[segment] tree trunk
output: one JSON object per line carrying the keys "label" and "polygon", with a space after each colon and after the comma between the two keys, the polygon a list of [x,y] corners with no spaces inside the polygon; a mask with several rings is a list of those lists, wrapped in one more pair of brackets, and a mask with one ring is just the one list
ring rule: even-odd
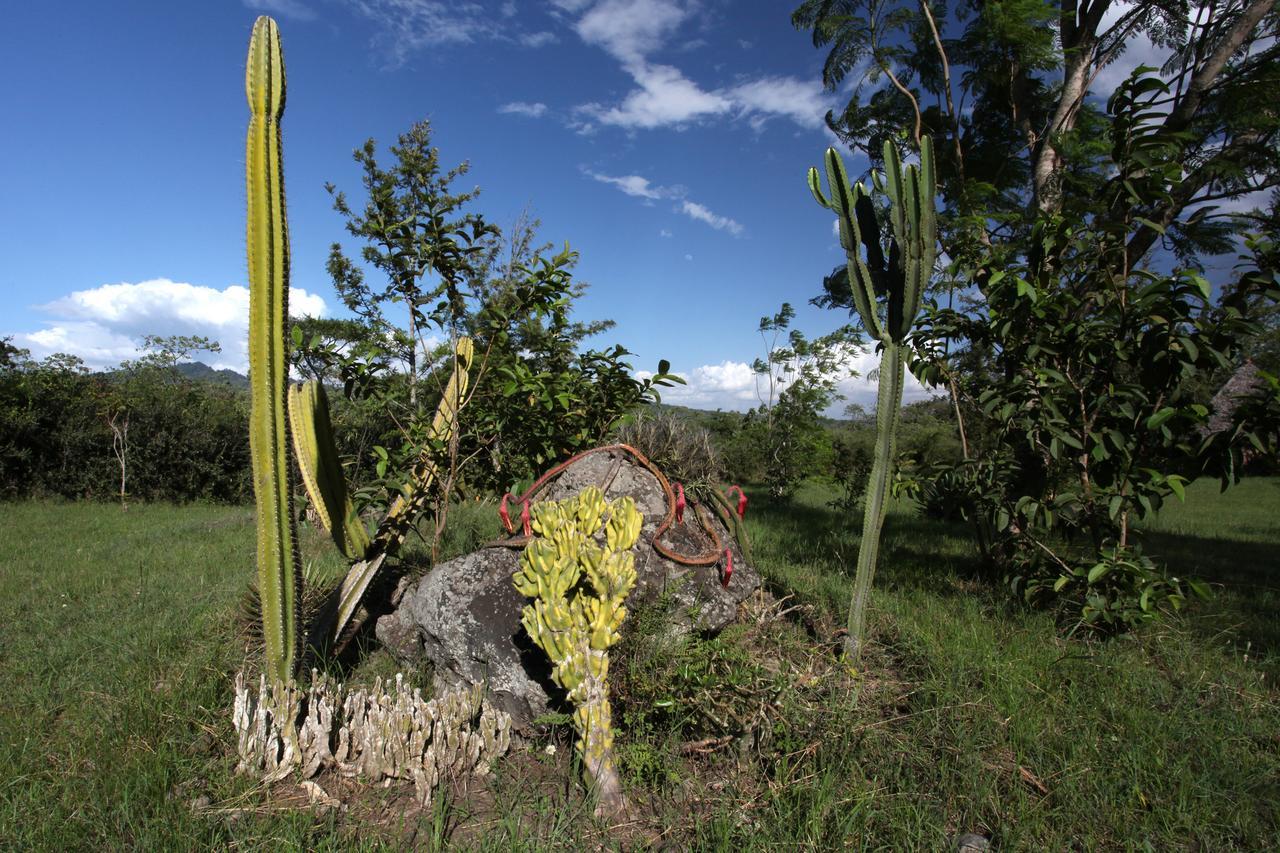
{"label": "tree trunk", "polygon": [[1054,146],[1055,136],[1073,129],[1086,93],[1098,47],[1097,28],[1110,5],[1110,0],[1097,0],[1080,5],[1074,0],[1063,3],[1060,34],[1064,57],[1063,82],[1052,117],[1037,141],[1037,147],[1033,153],[1032,174],[1034,203],[1041,212],[1054,212],[1061,205],[1061,194],[1056,181],[1064,160]]}
{"label": "tree trunk", "polygon": [[411,419],[416,419],[417,407],[416,384],[417,375],[416,366],[417,335],[416,329],[415,309],[411,297],[407,300],[409,304],[409,347],[408,360],[409,374],[408,378],[409,386],[409,401],[411,413]]}

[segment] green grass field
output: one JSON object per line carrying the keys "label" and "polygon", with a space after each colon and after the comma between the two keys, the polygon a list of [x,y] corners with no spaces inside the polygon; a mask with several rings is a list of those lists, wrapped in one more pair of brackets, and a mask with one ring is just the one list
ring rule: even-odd
{"label": "green grass field", "polygon": [[[943,849],[961,831],[987,834],[996,849],[1266,850],[1280,847],[1280,582],[1280,479],[1254,479],[1221,496],[1206,482],[1148,526],[1147,551],[1215,585],[1215,599],[1112,642],[1066,639],[1050,613],[1025,611],[1004,592],[978,579],[965,530],[923,520],[899,506],[888,520],[873,605],[872,642],[860,673],[839,664],[831,640],[847,603],[857,520],[838,518],[824,505],[830,494],[814,485],[785,510],[758,499],[749,518],[756,554],[774,601],[721,636],[663,648],[643,640],[643,613],[617,655],[619,749],[624,773],[641,814],[630,826],[595,826],[569,773],[567,732],[551,731],[558,758],[534,750],[501,763],[485,789],[442,797],[435,808],[419,813],[398,790],[373,789],[348,813],[317,814],[280,789],[269,791],[233,774],[229,679],[247,652],[232,615],[253,567],[252,512],[244,508],[31,503],[5,505],[0,547],[0,849],[341,849],[457,846],[480,849],[609,847],[691,849]],[[493,522],[490,508],[456,511],[453,552],[484,538]],[[312,535],[305,558],[337,571],[326,543]],[[375,654],[353,678],[387,670],[386,654]]]}

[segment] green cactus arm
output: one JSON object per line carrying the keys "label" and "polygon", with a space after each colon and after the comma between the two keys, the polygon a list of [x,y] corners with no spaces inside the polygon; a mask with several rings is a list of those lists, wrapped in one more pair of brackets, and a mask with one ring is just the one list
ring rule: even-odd
{"label": "green cactus arm", "polygon": [[246,92],[251,114],[246,144],[247,248],[250,285],[249,353],[251,394],[250,441],[257,515],[257,558],[268,677],[283,681],[293,677],[301,638],[297,610],[301,570],[291,508],[292,483],[285,398],[288,366],[284,331],[288,316],[289,248],[284,197],[280,126],[285,100],[285,74],[278,29],[274,21],[264,15],[254,23],[246,70]]}
{"label": "green cactus arm", "polygon": [[891,310],[890,331],[895,342],[900,343],[905,339],[914,323],[930,279],[936,255],[936,217],[934,203],[935,190],[931,139],[923,137],[921,141],[921,164],[903,169],[895,159],[891,172],[895,175],[886,182],[887,187],[896,187],[900,195],[894,206],[893,216],[902,229],[900,236],[895,238],[900,246],[903,277],[900,311]]}
{"label": "green cactus arm", "polygon": [[350,498],[334,440],[326,393],[321,383],[313,380],[289,388],[288,405],[294,451],[305,488],[322,523],[343,555],[352,560],[365,558],[372,542]]}
{"label": "green cactus arm", "polygon": [[720,518],[726,529],[734,536],[741,551],[748,564],[755,564],[749,536],[744,520],[738,517],[736,508],[724,494],[717,489],[710,490],[712,508]]}
{"label": "green cactus arm", "polygon": [[884,189],[890,200],[890,224],[894,239],[904,253],[909,252],[910,238],[907,222],[907,204],[903,178],[901,160],[896,147],[890,140],[886,140],[883,147],[884,165]]}
{"label": "green cactus arm", "polygon": [[811,192],[818,204],[825,208],[832,209],[832,202],[825,197],[821,190],[820,179],[819,174],[816,168],[810,167],[807,172],[807,182]]}
{"label": "green cactus arm", "polygon": [[880,319],[875,296],[875,284],[871,271],[860,255],[857,246],[858,242],[863,242],[866,246],[866,238],[857,226],[857,219],[843,214],[840,222],[842,238],[847,228],[853,228],[853,239],[846,248],[846,252],[851,294],[857,311],[869,335],[876,340],[885,340],[885,328]]}
{"label": "green cactus arm", "polygon": [[905,302],[904,319],[905,327],[901,330],[900,339],[905,339],[916,319],[936,260],[937,242],[935,195],[936,191],[936,181],[932,142],[930,137],[924,136],[921,140],[920,166],[915,188],[916,192],[918,216],[916,227],[919,255],[915,278],[907,280],[908,290]]}
{"label": "green cactus arm", "polygon": [[874,281],[870,271],[862,259],[858,247],[860,243],[869,247],[880,238],[876,233],[864,234],[860,228],[856,210],[858,201],[866,193],[861,184],[851,185],[841,157],[833,148],[828,148],[824,155],[830,200],[822,194],[816,169],[810,168],[808,175],[809,187],[818,203],[837,213],[841,244],[846,253],[851,293],[856,310],[869,334],[876,340],[885,339],[885,332],[876,309]]}

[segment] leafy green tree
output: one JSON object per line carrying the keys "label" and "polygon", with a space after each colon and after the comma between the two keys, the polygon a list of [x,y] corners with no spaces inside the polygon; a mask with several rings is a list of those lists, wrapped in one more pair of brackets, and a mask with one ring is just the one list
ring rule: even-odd
{"label": "leafy green tree", "polygon": [[862,342],[861,334],[851,325],[845,325],[826,335],[810,340],[800,330],[790,327],[796,313],[790,303],[783,303],[775,316],[761,318],[758,330],[765,345],[765,357],[754,361],[753,370],[759,379],[760,419],[754,423],[763,431],[762,447],[765,457],[765,473],[771,497],[782,500],[790,499],[803,477],[827,470],[832,451],[829,437],[821,422],[822,414],[841,396],[837,390],[839,380],[857,375],[848,365]]}
{"label": "leafy green tree", "polygon": [[[386,349],[407,366],[409,417],[417,418],[418,404],[419,354],[432,327],[453,339],[465,313],[465,283],[474,276],[483,238],[495,232],[479,213],[463,210],[479,195],[479,188],[466,192],[452,192],[452,184],[469,170],[466,162],[446,171],[440,166],[438,149],[432,146],[430,122],[422,121],[414,124],[390,149],[394,162],[388,169],[378,165],[376,141],[370,139],[352,155],[362,170],[362,185],[367,199],[362,210],[353,209],[345,194],[328,183],[335,210],[343,216],[350,234],[366,243],[361,252],[362,261],[385,275],[386,283],[380,290],[369,285],[360,267],[348,258],[336,242],[331,248],[327,267],[336,289],[345,306],[363,320],[381,338]],[[401,303],[406,316],[403,327],[387,318],[384,308],[386,302]]]}
{"label": "leafy green tree", "polygon": [[[588,286],[572,277],[578,256],[566,247],[557,253],[537,241],[538,221],[523,213],[506,235],[468,207],[479,191],[454,192],[451,185],[467,171],[466,163],[445,173],[430,142],[430,126],[423,121],[398,138],[390,168],[379,166],[373,140],[355,153],[368,201],[358,214],[344,195],[329,187],[350,233],[366,242],[361,259],[384,275],[388,284],[381,290],[369,287],[362,269],[334,245],[327,264],[337,292],[355,319],[334,321],[308,318],[295,323],[293,334],[300,371],[344,387],[347,403],[337,408],[341,422],[344,409],[373,441],[346,448],[372,450],[372,473],[355,492],[367,504],[379,505],[393,498],[413,460],[424,452],[435,455],[445,476],[438,477],[438,528],[451,490],[459,486],[503,489],[531,476],[553,460],[601,440],[617,420],[639,404],[656,398],[656,388],[677,381],[662,364],[657,375],[643,381],[633,378],[624,347],[584,348],[584,341],[613,327],[613,321],[584,322],[572,317],[572,306]],[[415,413],[434,404],[447,377],[453,342],[462,334],[473,338],[478,353],[459,433],[447,446],[432,447],[428,426]],[[387,302],[405,305],[408,321],[400,327],[386,313]],[[440,336],[428,347],[428,333]],[[352,473],[367,471],[358,462]]]}
{"label": "leafy green tree", "polygon": [[974,401],[985,443],[975,457],[927,488],[959,487],[988,557],[1030,598],[1065,594],[1079,603],[1082,622],[1100,628],[1121,627],[1150,618],[1162,601],[1180,607],[1186,592],[1140,553],[1132,521],[1155,513],[1169,496],[1181,497],[1186,483],[1203,464],[1201,430],[1209,415],[1203,379],[1232,366],[1257,325],[1249,316],[1249,307],[1278,294],[1274,274],[1245,274],[1215,302],[1209,281],[1194,268],[1162,272],[1145,265],[1129,267],[1127,251],[1135,233],[1150,226],[1141,216],[1142,200],[1177,192],[1184,177],[1179,136],[1169,137],[1152,105],[1160,103],[1166,87],[1159,81],[1137,73],[1112,98],[1113,120],[1109,135],[1117,178],[1105,185],[1101,211],[1087,220],[1077,207],[1038,216],[1032,232],[1038,253],[991,252],[979,283],[982,311],[961,311],[934,306],[912,342],[922,357],[913,365],[921,379],[935,381],[946,358],[939,342],[951,339],[980,354],[984,369],[960,376],[961,393]]}
{"label": "leafy green tree", "polygon": [[[914,337],[916,375],[949,391],[966,462],[923,471],[925,506],[962,508],[974,523],[981,549],[1024,588],[1072,595],[1092,622],[1126,624],[1148,617],[1160,599],[1179,603],[1184,591],[1169,587],[1147,559],[1134,553],[1129,516],[1148,513],[1202,467],[1200,431],[1215,379],[1233,371],[1249,342],[1266,340],[1249,321],[1269,305],[1272,276],[1254,277],[1244,291],[1200,276],[1207,258],[1236,249],[1240,230],[1275,234],[1276,206],[1249,209],[1253,194],[1280,186],[1280,112],[1274,109],[1274,87],[1280,75],[1279,15],[1272,0],[1240,0],[1197,7],[1145,0],[1123,5],[1106,0],[969,0],[952,4],[913,0],[805,0],[792,17],[828,53],[823,79],[832,90],[857,69],[867,68],[845,108],[828,114],[828,124],[846,143],[875,160],[885,139],[906,147],[932,134],[939,161],[940,237],[950,262],[936,277],[924,327]],[[1144,69],[1113,92],[1099,91],[1098,80],[1140,34],[1171,55],[1161,69]],[[842,306],[833,278],[827,280],[826,304]]]}
{"label": "leafy green tree", "polygon": [[1181,138],[1186,174],[1176,193],[1144,200],[1144,225],[1130,234],[1125,253],[1131,267],[1162,238],[1175,251],[1223,250],[1224,224],[1236,215],[1203,207],[1280,184],[1280,158],[1276,158],[1276,131],[1280,121],[1273,99],[1280,45],[1274,37],[1278,14],[1272,0],[1241,0],[1201,6],[1141,0],[1127,5],[1105,0],[965,0],[951,4],[924,0],[805,0],[791,16],[794,26],[811,31],[815,46],[828,48],[823,81],[834,92],[851,73],[863,73],[844,109],[827,114],[828,126],[852,148],[875,162],[885,138],[903,144],[931,134],[939,161],[940,188],[951,228],[942,241],[953,259],[975,247],[1029,235],[1026,211],[1051,212],[1088,202],[1108,177],[1102,103],[1112,92],[1096,91],[1099,75],[1141,35],[1172,54],[1161,72],[1169,88],[1155,104],[1164,134]]}
{"label": "leafy green tree", "polygon": [[122,488],[131,500],[206,501],[242,502],[251,494],[247,437],[247,400],[243,391],[214,383],[190,380],[175,368],[177,353],[199,339],[148,338],[139,357],[112,371],[91,373],[78,357],[58,353],[38,362],[16,349],[0,370],[0,495],[10,498],[51,494],[69,498],[119,498]]}
{"label": "leafy green tree", "polygon": [[505,489],[533,476],[551,462],[600,443],[618,421],[638,407],[658,400],[658,388],[684,381],[669,373],[669,363],[661,361],[655,374],[642,380],[633,377],[626,349],[618,345],[601,349],[583,348],[582,341],[613,324],[585,324],[572,319],[572,302],[582,291],[571,275],[578,256],[567,247],[550,257],[531,247],[517,253],[498,279],[489,281],[484,291],[488,299],[467,319],[467,328],[485,355],[463,441],[469,453],[489,462],[473,471],[471,480],[486,487]]}

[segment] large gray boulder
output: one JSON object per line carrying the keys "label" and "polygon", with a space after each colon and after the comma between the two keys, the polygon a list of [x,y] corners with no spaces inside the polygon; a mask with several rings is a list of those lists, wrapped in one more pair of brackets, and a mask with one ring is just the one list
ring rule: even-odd
{"label": "large gray boulder", "polygon": [[[406,665],[431,659],[439,688],[486,681],[495,705],[510,714],[517,729],[527,733],[538,716],[563,707],[563,694],[550,679],[550,666],[544,653],[532,644],[519,619],[527,600],[515,590],[510,579],[517,570],[521,548],[497,544],[442,564],[403,591],[395,610],[377,621],[377,638]],[[660,601],[667,616],[667,630],[674,636],[692,631],[717,632],[735,619],[739,603],[759,587],[760,577],[729,530],[709,508],[703,513],[723,545],[733,552],[733,571],[727,587],[722,584],[724,561],[712,566],[689,566],[663,556],[653,545],[653,536],[667,514],[667,497],[659,480],[628,453],[608,449],[578,459],[537,495],[535,501],[573,497],[590,484],[602,487],[609,501],[631,495],[644,517],[642,533],[634,549],[638,581],[628,603],[630,609]],[[714,545],[690,507],[682,524],[674,524],[661,536],[661,544],[671,553],[693,557],[710,553]]]}

